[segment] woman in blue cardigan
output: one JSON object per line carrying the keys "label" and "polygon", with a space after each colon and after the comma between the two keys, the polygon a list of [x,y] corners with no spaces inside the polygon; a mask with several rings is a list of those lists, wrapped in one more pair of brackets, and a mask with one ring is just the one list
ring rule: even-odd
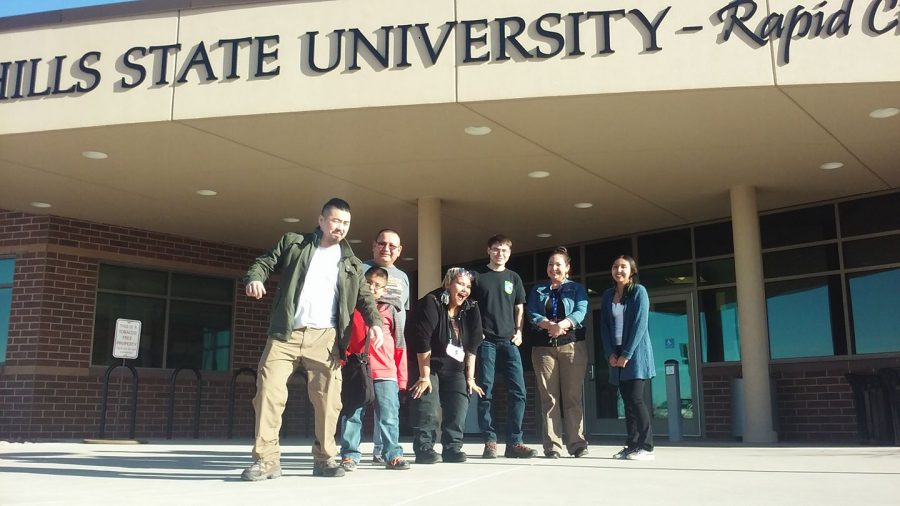
{"label": "woman in blue cardigan", "polygon": [[610,383],[618,385],[624,403],[627,437],[625,447],[612,457],[618,459],[641,460],[654,460],[653,439],[649,409],[644,399],[644,392],[647,384],[655,375],[655,367],[648,326],[649,300],[646,289],[633,281],[638,271],[635,259],[624,255],[618,257],[612,265],[611,272],[615,286],[604,291],[601,312],[601,339],[610,367]]}

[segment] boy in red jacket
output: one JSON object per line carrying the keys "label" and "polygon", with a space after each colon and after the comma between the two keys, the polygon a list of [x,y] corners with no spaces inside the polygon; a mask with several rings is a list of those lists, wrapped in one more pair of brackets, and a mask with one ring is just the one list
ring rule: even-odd
{"label": "boy in red jacket", "polygon": [[[374,405],[378,416],[374,419],[379,422],[374,430],[381,433],[384,446],[382,455],[387,469],[406,470],[411,466],[403,457],[403,450],[399,443],[399,391],[407,389],[406,343],[396,341],[395,318],[400,302],[386,299],[385,293],[388,277],[387,270],[377,266],[369,269],[365,274],[367,282],[377,302],[377,307],[383,321],[384,342],[381,347],[369,346],[369,363],[374,381],[375,397]],[[349,413],[345,412],[341,414],[341,466],[347,471],[355,470],[361,458],[360,446],[365,405]],[[365,349],[366,325],[360,313],[355,310],[352,321],[350,342],[346,353],[362,353]]]}

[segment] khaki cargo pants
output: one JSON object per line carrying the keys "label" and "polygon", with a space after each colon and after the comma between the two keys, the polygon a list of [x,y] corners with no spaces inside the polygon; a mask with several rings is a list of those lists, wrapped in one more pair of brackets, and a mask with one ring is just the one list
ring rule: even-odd
{"label": "khaki cargo pants", "polygon": [[314,410],[315,428],[315,441],[312,447],[313,459],[318,463],[333,460],[338,453],[334,437],[342,405],[341,400],[342,377],[335,329],[302,328],[294,330],[286,342],[269,338],[258,367],[257,390],[253,403],[256,414],[256,436],[253,451],[254,460],[275,460],[280,459],[279,434],[282,423],[282,417],[288,397],[287,383],[292,373],[300,366],[307,371],[308,395]]}

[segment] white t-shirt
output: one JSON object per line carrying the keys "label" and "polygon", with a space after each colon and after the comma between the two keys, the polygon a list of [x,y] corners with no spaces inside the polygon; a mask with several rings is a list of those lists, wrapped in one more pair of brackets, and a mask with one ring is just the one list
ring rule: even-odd
{"label": "white t-shirt", "polygon": [[622,345],[624,318],[624,305],[620,303],[612,303],[612,314],[614,322],[614,333],[615,335],[614,344],[618,346]]}
{"label": "white t-shirt", "polygon": [[315,328],[334,328],[337,324],[337,313],[338,293],[337,289],[338,265],[341,258],[341,248],[339,243],[329,247],[318,247],[314,252],[306,273],[303,287],[297,301],[294,319],[294,328],[310,327]]}

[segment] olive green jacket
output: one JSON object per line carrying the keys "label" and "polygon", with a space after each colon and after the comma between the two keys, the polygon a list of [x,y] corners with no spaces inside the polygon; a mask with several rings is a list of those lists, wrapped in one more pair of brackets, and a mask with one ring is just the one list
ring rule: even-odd
{"label": "olive green jacket", "polygon": [[[280,272],[280,277],[272,308],[268,333],[270,337],[286,341],[292,332],[297,300],[304,283],[308,267],[323,234],[318,226],[314,232],[305,234],[288,233],[270,250],[256,259],[247,272],[243,280],[246,285],[253,281],[265,282],[273,273]],[[380,326],[382,322],[371,292],[365,281],[364,273],[366,268],[355,255],[347,242],[342,240],[338,279],[338,309],[336,334],[342,356],[349,341],[352,316],[355,308],[359,310],[368,326]]]}

